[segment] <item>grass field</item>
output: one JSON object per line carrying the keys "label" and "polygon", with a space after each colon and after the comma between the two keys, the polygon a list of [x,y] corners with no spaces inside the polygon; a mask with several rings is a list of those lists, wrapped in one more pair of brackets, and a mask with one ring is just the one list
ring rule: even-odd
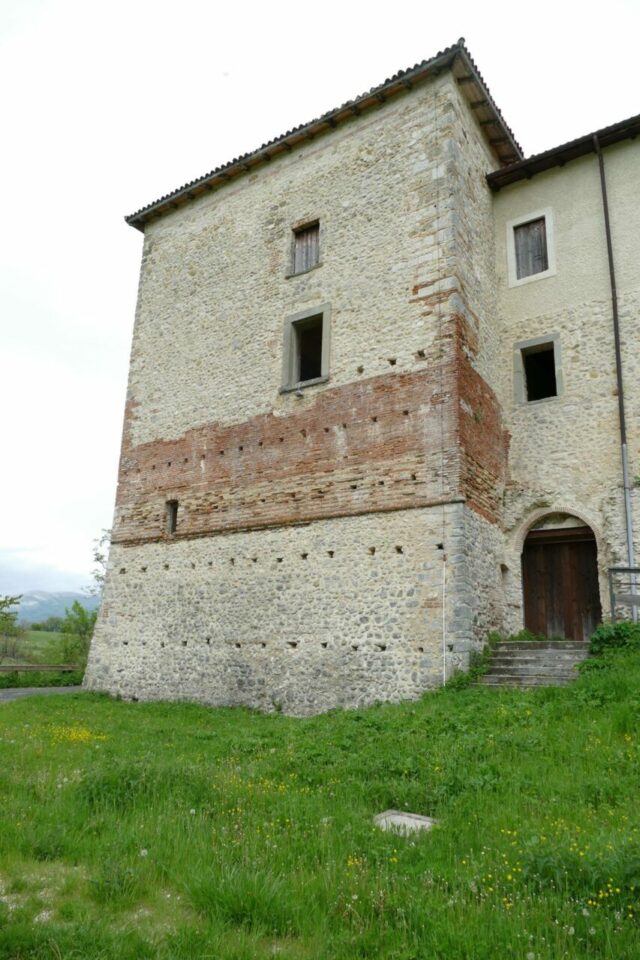
{"label": "grass field", "polygon": [[[629,960],[640,957],[640,861],[638,720],[640,716],[640,656],[622,652],[569,688],[521,692],[475,688],[439,691],[416,703],[383,706],[301,720],[234,709],[212,710],[192,705],[128,704],[89,694],[24,700],[0,706],[0,957],[21,960],[40,958],[211,960],[353,960],[358,957],[397,960],[555,960],[584,957]],[[428,834],[404,838],[375,830],[371,817],[390,807],[436,816],[440,825]]]}
{"label": "grass field", "polygon": [[[29,630],[21,638],[0,638],[0,664],[6,665],[33,664],[52,664],[77,663],[77,658],[73,642],[76,638],[59,633]],[[84,672],[84,668],[74,673],[30,672],[0,673],[0,689],[19,686],[55,686],[74,685],[80,683]]]}

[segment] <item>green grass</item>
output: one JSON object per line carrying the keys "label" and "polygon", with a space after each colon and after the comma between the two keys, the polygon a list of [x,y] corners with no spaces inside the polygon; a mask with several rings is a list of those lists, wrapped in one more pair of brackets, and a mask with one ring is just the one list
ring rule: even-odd
{"label": "green grass", "polygon": [[[299,720],[236,709],[211,710],[193,705],[129,704],[87,694],[17,701],[0,707],[0,958],[39,960],[47,958],[201,960],[356,960],[361,957],[394,960],[555,960],[584,957],[629,960],[640,957],[640,867],[639,786],[640,655],[621,651],[568,687],[525,692],[476,688],[438,691],[417,702]],[[373,829],[371,817],[390,807],[436,816],[440,825],[428,834],[404,838]]]}
{"label": "green grass", "polygon": [[65,646],[66,637],[62,634],[50,632],[28,630],[21,636],[15,638],[7,637],[0,639],[0,663],[40,663],[55,664],[64,662]]}
{"label": "green grass", "polygon": [[[0,664],[18,665],[23,664],[52,664],[76,663],[78,659],[73,648],[76,638],[60,633],[28,630],[21,638],[0,638]],[[82,682],[84,668],[74,673],[36,672],[22,672],[0,673],[0,688],[58,686],[76,685]]]}

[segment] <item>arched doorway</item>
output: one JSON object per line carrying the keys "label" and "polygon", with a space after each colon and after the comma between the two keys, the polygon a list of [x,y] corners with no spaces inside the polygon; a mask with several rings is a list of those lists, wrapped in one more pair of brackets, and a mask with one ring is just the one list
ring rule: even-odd
{"label": "arched doorway", "polygon": [[522,561],[525,627],[535,633],[580,641],[587,640],[601,621],[601,608],[598,579],[596,540],[592,529],[577,518],[567,515],[556,515],[544,518],[530,530],[524,542]]}

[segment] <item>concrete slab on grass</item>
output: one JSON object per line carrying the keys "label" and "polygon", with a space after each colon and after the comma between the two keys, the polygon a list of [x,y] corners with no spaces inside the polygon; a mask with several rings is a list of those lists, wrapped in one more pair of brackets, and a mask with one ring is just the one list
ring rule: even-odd
{"label": "concrete slab on grass", "polygon": [[384,813],[380,813],[372,819],[376,826],[383,830],[393,830],[397,833],[413,833],[417,830],[430,830],[438,821],[433,819],[433,817],[424,817],[417,813],[409,813],[405,810],[385,810]]}
{"label": "concrete slab on grass", "polygon": [[408,812],[393,810],[388,810],[374,817],[374,824],[383,830],[401,833],[411,833],[417,831],[431,829],[438,821],[432,818]]}

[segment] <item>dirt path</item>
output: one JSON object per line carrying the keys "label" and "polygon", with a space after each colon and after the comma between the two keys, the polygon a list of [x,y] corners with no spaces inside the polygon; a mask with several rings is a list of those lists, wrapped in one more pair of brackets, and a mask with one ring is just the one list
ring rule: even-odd
{"label": "dirt path", "polygon": [[0,703],[12,701],[23,697],[46,694],[61,694],[78,692],[82,690],[82,686],[69,686],[65,687],[32,687],[0,689]]}

